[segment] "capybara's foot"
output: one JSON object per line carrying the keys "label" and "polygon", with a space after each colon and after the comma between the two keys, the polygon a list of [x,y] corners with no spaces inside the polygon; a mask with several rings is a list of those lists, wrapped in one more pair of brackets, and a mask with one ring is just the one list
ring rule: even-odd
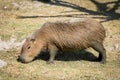
{"label": "capybara's foot", "polygon": [[99,63],[106,64],[106,60],[101,60],[103,61],[99,61],[101,62]]}
{"label": "capybara's foot", "polygon": [[95,59],[93,61],[102,63],[103,64],[107,63],[106,62],[106,60],[102,60],[99,58]]}
{"label": "capybara's foot", "polygon": [[55,62],[51,61],[47,61],[47,64],[53,64]]}

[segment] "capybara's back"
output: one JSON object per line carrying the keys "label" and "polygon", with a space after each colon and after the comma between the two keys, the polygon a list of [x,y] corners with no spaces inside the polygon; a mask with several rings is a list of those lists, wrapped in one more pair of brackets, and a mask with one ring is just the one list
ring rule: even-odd
{"label": "capybara's back", "polygon": [[[50,57],[48,64],[49,63],[53,62],[54,59],[57,51],[59,50],[66,51],[71,50],[78,50],[85,49],[89,47],[91,47],[98,52],[99,52],[99,55],[98,60],[105,64],[106,60],[106,50],[105,50],[103,45],[103,41],[105,37],[105,30],[104,28],[99,22],[92,19],[84,19],[84,20],[76,22],[48,22],[44,24],[41,28],[34,32],[34,34],[27,40],[26,41],[23,46],[20,58],[22,61],[23,62],[30,62],[37,54],[38,56],[39,51],[41,51],[46,48],[49,51]],[[29,52],[29,54],[25,54],[28,52]],[[30,45],[29,47],[26,45]]]}
{"label": "capybara's back", "polygon": [[91,43],[91,42],[95,41],[100,43],[102,44],[105,37],[105,30],[103,26],[98,22],[94,20],[90,19],[86,19],[86,20],[79,22],[70,22],[66,23],[62,22],[56,22],[52,23],[48,22],[49,23],[44,24],[44,26],[42,27],[45,32],[45,34],[48,38],[47,41],[48,39],[49,43],[55,44],[58,48],[62,50],[75,49],[82,49],[90,47]]}

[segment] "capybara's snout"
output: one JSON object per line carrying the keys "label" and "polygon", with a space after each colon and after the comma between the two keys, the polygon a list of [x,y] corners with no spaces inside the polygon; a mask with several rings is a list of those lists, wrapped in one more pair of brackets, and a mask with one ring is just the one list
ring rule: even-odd
{"label": "capybara's snout", "polygon": [[25,56],[24,54],[20,54],[22,55],[18,56],[17,61],[23,63],[28,63],[34,60],[34,58],[32,57]]}
{"label": "capybara's snout", "polygon": [[25,63],[25,58],[24,60],[23,56],[18,56],[17,61],[20,62]]}

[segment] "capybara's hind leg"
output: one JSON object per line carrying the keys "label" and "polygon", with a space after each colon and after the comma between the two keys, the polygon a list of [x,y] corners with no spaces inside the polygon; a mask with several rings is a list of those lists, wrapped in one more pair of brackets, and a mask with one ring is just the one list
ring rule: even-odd
{"label": "capybara's hind leg", "polygon": [[48,63],[47,61],[48,64],[53,63],[54,60],[57,52],[58,50],[56,46],[50,45],[49,46],[49,53],[50,57]]}
{"label": "capybara's hind leg", "polygon": [[92,42],[92,43],[91,47],[98,52],[99,52],[98,60],[102,62],[100,63],[104,63],[102,64],[106,63],[106,51],[102,43],[96,42]]}

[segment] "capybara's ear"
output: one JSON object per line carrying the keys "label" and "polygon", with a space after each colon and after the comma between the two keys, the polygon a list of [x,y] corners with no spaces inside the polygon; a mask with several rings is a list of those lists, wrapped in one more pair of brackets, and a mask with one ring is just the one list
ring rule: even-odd
{"label": "capybara's ear", "polygon": [[30,37],[30,41],[34,42],[35,40],[35,35],[33,35]]}
{"label": "capybara's ear", "polygon": [[27,36],[26,41],[29,41],[31,39],[28,37]]}
{"label": "capybara's ear", "polygon": [[29,40],[34,42],[36,40],[34,39]]}

